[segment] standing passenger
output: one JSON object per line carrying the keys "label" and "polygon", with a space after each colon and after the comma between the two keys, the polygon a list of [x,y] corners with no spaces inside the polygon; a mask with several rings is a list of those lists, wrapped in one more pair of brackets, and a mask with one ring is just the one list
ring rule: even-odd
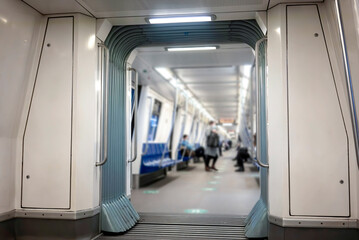
{"label": "standing passenger", "polygon": [[[218,158],[219,150],[218,148],[219,144],[219,136],[218,136],[216,127],[214,121],[209,121],[210,126],[209,128],[206,132],[206,140],[205,157],[206,155],[205,162],[205,170],[209,172],[211,168],[216,171],[219,170],[215,168],[215,164]],[[212,167],[208,166],[210,165],[210,160],[213,159]]]}

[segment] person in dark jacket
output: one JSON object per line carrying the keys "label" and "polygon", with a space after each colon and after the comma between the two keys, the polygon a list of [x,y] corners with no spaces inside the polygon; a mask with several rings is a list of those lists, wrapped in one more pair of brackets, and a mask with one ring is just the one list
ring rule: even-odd
{"label": "person in dark jacket", "polygon": [[246,161],[249,157],[250,159],[250,154],[249,156],[248,149],[245,147],[241,147],[238,151],[236,158],[237,162],[237,165],[236,166],[240,167],[236,170],[235,171],[239,172],[243,172],[244,170],[244,166],[243,161]]}

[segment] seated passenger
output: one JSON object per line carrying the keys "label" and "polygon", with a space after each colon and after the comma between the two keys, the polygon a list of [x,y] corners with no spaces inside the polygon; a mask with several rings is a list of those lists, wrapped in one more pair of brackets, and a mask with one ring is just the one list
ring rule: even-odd
{"label": "seated passenger", "polygon": [[232,146],[232,141],[229,139],[227,142],[227,143],[229,150]]}
{"label": "seated passenger", "polygon": [[235,171],[240,172],[244,171],[244,168],[243,161],[246,161],[249,157],[250,159],[250,156],[248,152],[248,149],[245,147],[240,147],[239,149],[236,157],[237,163],[238,164],[234,165],[240,167]]}
{"label": "seated passenger", "polygon": [[196,150],[193,145],[188,142],[188,136],[186,133],[184,136],[183,134],[183,139],[181,143],[181,150],[180,150],[183,155],[184,153],[184,156],[189,157],[187,156],[194,157],[203,157],[204,160],[204,148],[200,146]]}

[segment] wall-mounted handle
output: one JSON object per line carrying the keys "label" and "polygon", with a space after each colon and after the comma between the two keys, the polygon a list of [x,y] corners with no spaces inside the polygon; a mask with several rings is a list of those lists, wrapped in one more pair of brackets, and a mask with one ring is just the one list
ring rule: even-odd
{"label": "wall-mounted handle", "polygon": [[128,68],[129,71],[131,71],[135,72],[135,88],[134,105],[132,114],[134,121],[134,133],[133,131],[134,137],[134,147],[135,145],[134,152],[134,156],[132,156],[133,154],[132,148],[131,146],[131,160],[128,162],[134,162],[137,158],[137,116],[138,98],[138,74],[135,68]]}
{"label": "wall-mounted handle", "polygon": [[255,47],[255,55],[256,71],[255,71],[257,86],[257,112],[256,116],[257,130],[257,139],[256,143],[257,149],[257,157],[256,161],[258,165],[264,168],[269,168],[269,165],[262,162],[261,159],[261,146],[260,142],[261,136],[261,112],[260,110],[262,106],[261,107],[261,102],[260,93],[262,92],[263,86],[263,81],[264,80],[259,77],[259,49],[261,43],[267,40],[266,36],[256,42]]}
{"label": "wall-mounted handle", "polygon": [[358,125],[356,108],[354,96],[354,90],[352,84],[351,74],[348,59],[347,53],[347,49],[344,32],[342,23],[342,19],[341,14],[339,2],[338,0],[335,0],[336,12],[338,24],[340,39],[342,50],[342,54],[344,65],[345,70],[346,84],[347,92],[349,99],[349,104],[352,124],[353,132],[357,162],[358,168],[359,166],[359,132]]}
{"label": "wall-mounted handle", "polygon": [[107,152],[107,148],[108,126],[108,122],[107,124],[108,118],[108,86],[109,81],[108,77],[109,67],[109,49],[102,43],[98,43],[98,47],[103,48],[105,51],[106,58],[105,75],[105,80],[102,79],[102,89],[101,93],[102,97],[101,118],[101,140],[100,157],[101,161],[96,163],[96,166],[102,166],[106,163],[108,158]]}

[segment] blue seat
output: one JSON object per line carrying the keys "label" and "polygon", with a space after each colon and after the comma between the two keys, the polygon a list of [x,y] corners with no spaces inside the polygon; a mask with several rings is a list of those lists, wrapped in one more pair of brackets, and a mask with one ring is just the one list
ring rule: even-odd
{"label": "blue seat", "polygon": [[188,156],[183,156],[181,152],[181,150],[179,150],[178,153],[177,162],[183,162],[181,161],[186,162],[188,161],[192,158]]}
{"label": "blue seat", "polygon": [[253,160],[253,165],[256,166],[259,171],[260,167],[256,160],[256,156]]}
{"label": "blue seat", "polygon": [[[148,143],[147,150],[147,152],[143,155],[141,161],[140,174],[144,174],[154,172],[161,169],[172,166],[176,164],[176,163],[177,162],[170,158],[170,152],[166,149],[166,144],[164,143]],[[143,152],[145,152],[146,148],[146,144],[144,144],[143,147]],[[162,151],[166,150],[164,153]],[[163,160],[162,158],[163,155]]]}

